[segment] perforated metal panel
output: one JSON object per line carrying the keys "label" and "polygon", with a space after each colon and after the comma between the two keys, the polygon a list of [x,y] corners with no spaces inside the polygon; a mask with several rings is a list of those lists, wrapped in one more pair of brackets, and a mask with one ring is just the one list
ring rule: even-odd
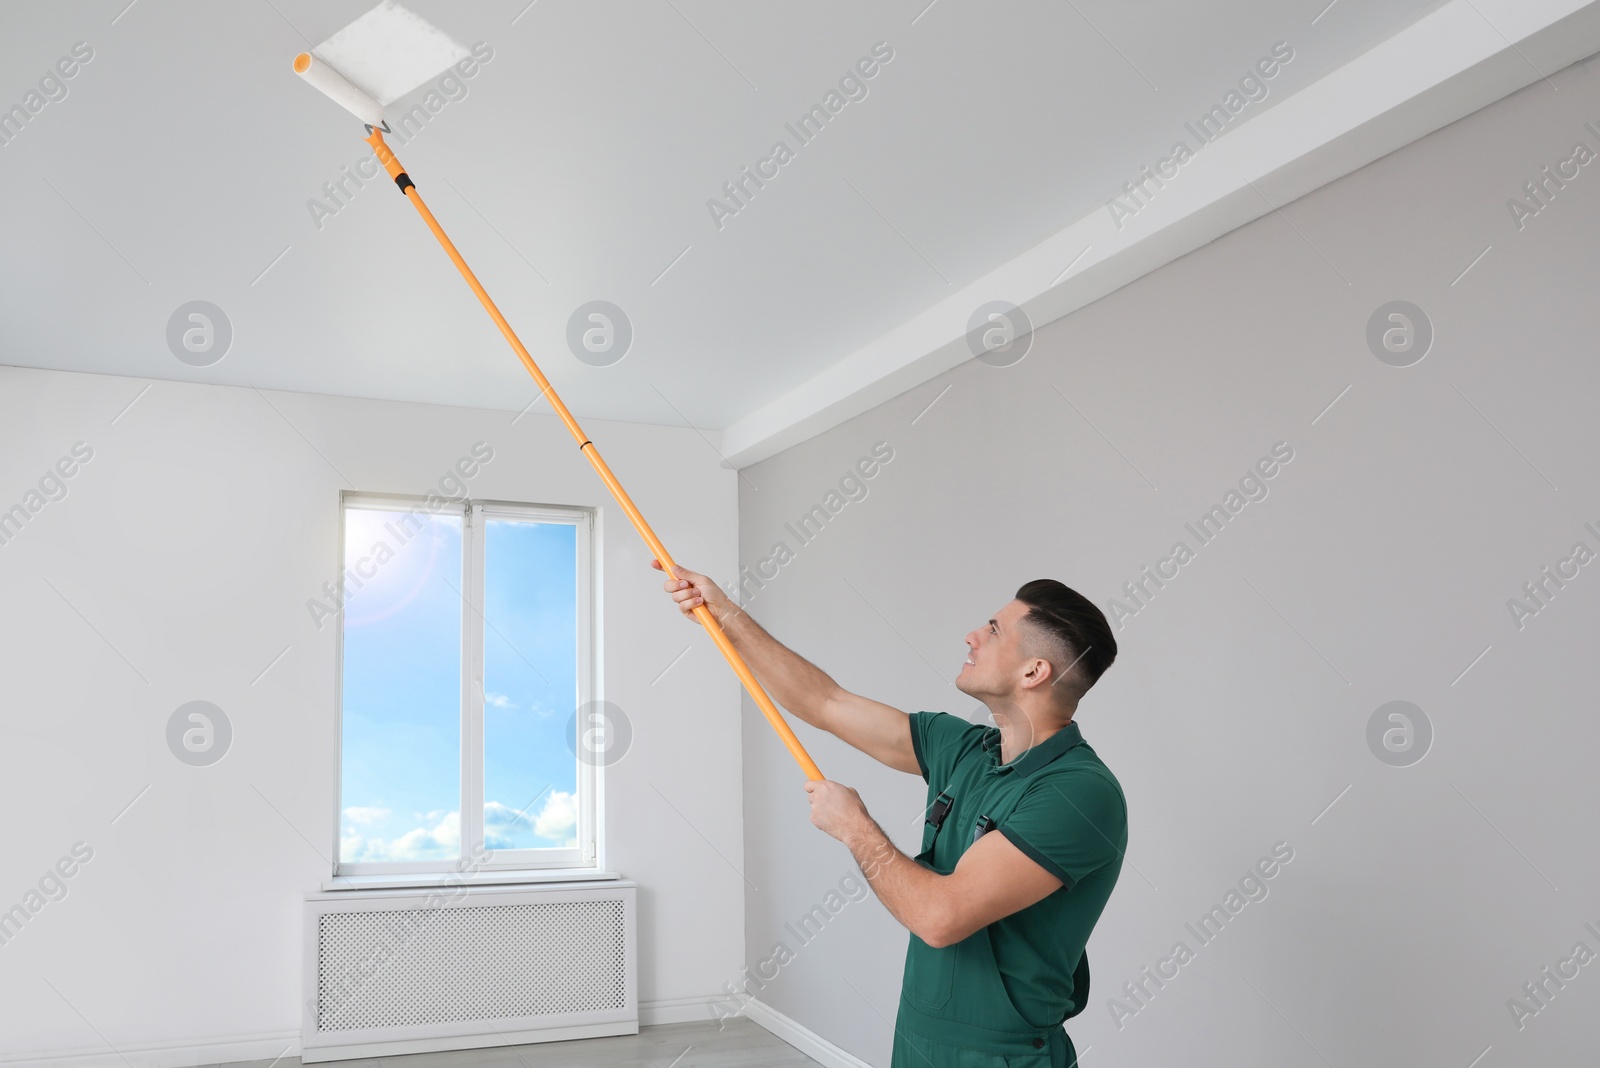
{"label": "perforated metal panel", "polygon": [[504,905],[331,912],[316,917],[316,1026],[318,1033],[422,1027],[463,1022],[615,1010],[627,1008],[628,930],[625,902],[615,898]]}

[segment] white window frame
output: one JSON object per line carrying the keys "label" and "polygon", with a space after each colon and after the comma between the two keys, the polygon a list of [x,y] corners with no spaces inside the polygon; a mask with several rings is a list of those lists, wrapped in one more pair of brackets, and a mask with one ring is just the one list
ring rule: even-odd
{"label": "white window frame", "polygon": [[[463,593],[462,619],[459,802],[462,846],[458,857],[406,862],[343,862],[339,852],[342,827],[344,619],[341,611],[335,639],[335,761],[333,878],[446,875],[469,866],[486,872],[573,873],[576,878],[600,871],[603,841],[598,800],[603,787],[603,768],[573,756],[577,769],[577,844],[575,848],[486,850],[483,846],[484,732],[483,654],[485,621],[482,613],[485,591],[484,550],[488,519],[504,519],[573,525],[576,529],[577,708],[598,698],[596,603],[598,576],[595,565],[596,517],[594,508],[467,499],[455,500],[434,515],[462,516],[462,573],[457,582]],[[337,574],[343,575],[345,564],[345,516],[348,508],[428,514],[424,497],[341,491],[339,501]]]}

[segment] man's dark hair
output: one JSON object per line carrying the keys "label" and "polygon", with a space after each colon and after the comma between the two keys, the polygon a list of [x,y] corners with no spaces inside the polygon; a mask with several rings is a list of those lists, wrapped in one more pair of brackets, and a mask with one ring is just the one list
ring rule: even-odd
{"label": "man's dark hair", "polygon": [[1111,665],[1117,654],[1117,645],[1106,617],[1093,603],[1073,589],[1054,579],[1038,579],[1023,584],[1016,593],[1016,599],[1028,606],[1029,612],[1022,617],[1046,636],[1047,645],[1055,655],[1045,655],[1057,673],[1057,682],[1064,675],[1070,675],[1074,681],[1070,682],[1079,697],[1088,690]]}

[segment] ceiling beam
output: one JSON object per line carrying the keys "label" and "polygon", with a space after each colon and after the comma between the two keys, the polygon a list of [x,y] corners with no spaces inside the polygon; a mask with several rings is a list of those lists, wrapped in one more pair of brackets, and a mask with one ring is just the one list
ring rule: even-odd
{"label": "ceiling beam", "polygon": [[727,427],[722,439],[728,466],[745,467],[831,428],[974,357],[965,339],[969,318],[981,304],[1001,299],[1022,307],[1036,329],[1333,180],[1600,50],[1600,0],[1450,0],[1409,27],[1227,132],[1198,153],[1133,216],[1113,220],[1110,208],[1099,208]]}

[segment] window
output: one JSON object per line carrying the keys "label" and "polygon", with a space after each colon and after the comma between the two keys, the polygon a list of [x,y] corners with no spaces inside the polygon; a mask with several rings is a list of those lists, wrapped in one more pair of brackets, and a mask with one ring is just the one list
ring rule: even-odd
{"label": "window", "polygon": [[431,514],[418,499],[346,493],[342,501],[342,554],[345,590],[340,647],[340,746],[338,875],[383,875],[450,871],[472,862],[484,869],[587,868],[597,865],[596,768],[576,755],[575,714],[593,698],[591,516],[589,510],[470,501]]}

